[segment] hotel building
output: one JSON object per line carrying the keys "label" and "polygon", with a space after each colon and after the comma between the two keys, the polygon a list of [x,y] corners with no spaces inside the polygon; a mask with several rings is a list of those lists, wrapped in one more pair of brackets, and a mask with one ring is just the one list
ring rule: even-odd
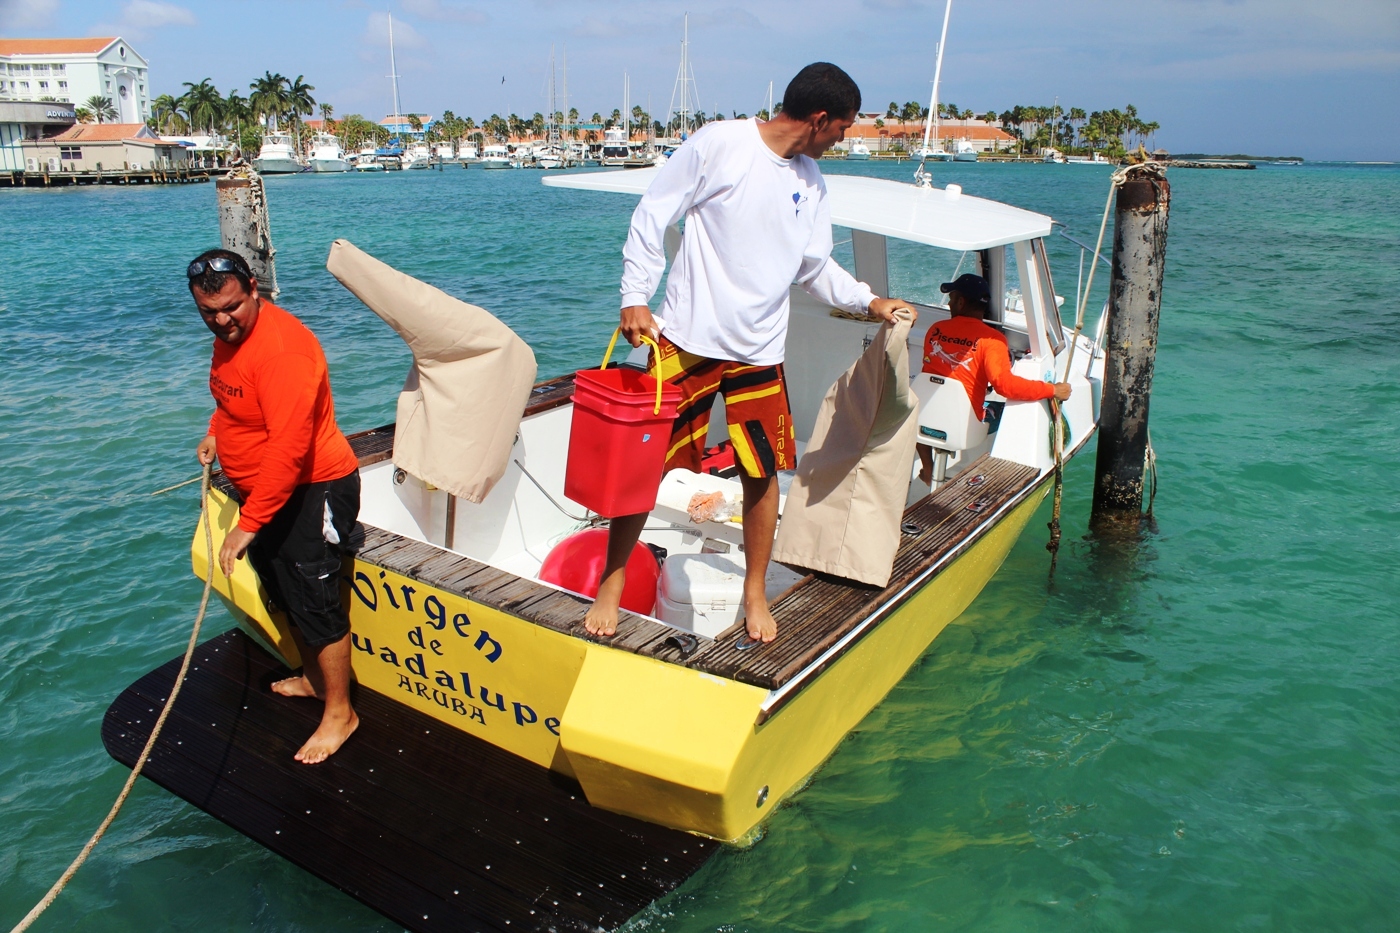
{"label": "hotel building", "polygon": [[111,122],[129,124],[144,123],[150,116],[148,63],[121,37],[98,38],[0,39],[0,103],[50,101],[81,106],[90,98],[96,96],[110,99],[118,115]]}

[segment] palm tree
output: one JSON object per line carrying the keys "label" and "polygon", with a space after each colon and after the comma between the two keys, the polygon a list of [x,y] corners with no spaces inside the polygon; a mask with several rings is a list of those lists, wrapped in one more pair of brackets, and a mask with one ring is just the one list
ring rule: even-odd
{"label": "palm tree", "polygon": [[188,90],[179,100],[192,128],[209,132],[217,125],[221,117],[223,98],[207,77],[197,84],[190,82],[182,82]]}
{"label": "palm tree", "polygon": [[262,78],[255,79],[249,86],[253,92],[248,99],[251,111],[254,118],[266,121],[269,128],[273,127],[278,119],[290,111],[290,102],[287,89],[288,81],[285,77],[268,71]]}
{"label": "palm tree", "polygon": [[75,109],[75,116],[78,123],[93,123],[94,117],[92,111],[85,107],[80,106]]}
{"label": "palm tree", "polygon": [[110,98],[94,95],[84,102],[84,107],[91,112],[98,123],[110,122],[116,120],[119,115]]}
{"label": "palm tree", "polygon": [[315,112],[316,102],[310,93],[316,88],[304,82],[304,75],[298,75],[296,79],[287,82],[287,102],[293,121],[299,123],[302,115],[310,115]]}
{"label": "palm tree", "polygon": [[[183,119],[179,113],[180,102],[170,94],[163,94],[151,101],[151,118],[155,125],[157,132],[167,134],[179,134],[183,128]],[[89,110],[89,120],[93,116]]]}
{"label": "palm tree", "polygon": [[334,107],[327,103],[320,103],[319,108],[323,124],[323,130],[328,133],[334,133],[334,124],[332,119],[334,111]]}

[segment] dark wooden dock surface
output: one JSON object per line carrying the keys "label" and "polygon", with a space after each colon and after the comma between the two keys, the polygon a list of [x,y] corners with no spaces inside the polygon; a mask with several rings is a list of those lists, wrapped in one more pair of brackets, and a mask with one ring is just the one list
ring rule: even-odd
{"label": "dark wooden dock surface", "polygon": [[[721,847],[712,841],[594,809],[575,783],[363,688],[354,697],[362,725],[340,752],[320,766],[303,766],[291,758],[319,720],[319,702],[275,696],[268,685],[289,672],[245,635],[235,629],[198,646],[189,677],[143,774],[151,780],[402,925],[414,931],[612,930],[679,885]],[[133,765],[179,669],[177,658],[140,679],[117,698],[106,714],[101,735],[110,755],[128,766]]]}

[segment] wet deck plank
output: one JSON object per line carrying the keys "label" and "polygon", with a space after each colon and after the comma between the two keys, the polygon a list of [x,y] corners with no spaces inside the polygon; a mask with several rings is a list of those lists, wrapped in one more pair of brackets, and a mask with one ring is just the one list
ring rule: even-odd
{"label": "wet deck plank", "polygon": [[904,521],[918,526],[918,533],[903,535],[889,584],[881,589],[821,575],[812,575],[783,595],[771,607],[780,635],[774,642],[742,650],[738,648],[743,631],[737,626],[702,648],[685,663],[692,668],[769,689],[783,686],[929,567],[965,541],[972,532],[997,510],[1033,485],[1039,471],[1020,464],[987,456],[970,465],[967,472],[905,511]]}
{"label": "wet deck plank", "polygon": [[[355,700],[362,726],[341,751],[322,766],[301,766],[290,757],[316,725],[319,704],[276,696],[267,685],[288,672],[246,636],[234,630],[200,645],[188,680],[144,773],[148,778],[395,921],[414,931],[598,930],[615,928],[684,881],[720,847],[714,842],[595,809],[587,804],[577,784],[366,689],[358,689]],[[114,759],[132,765],[171,686],[179,663],[175,659],[132,684],[109,708],[103,724],[103,741]]]}

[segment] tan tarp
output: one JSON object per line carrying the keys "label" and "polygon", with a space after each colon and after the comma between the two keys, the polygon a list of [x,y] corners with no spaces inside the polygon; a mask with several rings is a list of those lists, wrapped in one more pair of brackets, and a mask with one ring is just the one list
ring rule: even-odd
{"label": "tan tarp", "polygon": [[466,303],[386,265],[344,240],[334,241],[326,267],[343,285],[402,336],[415,360],[398,400],[393,458],[395,465],[415,476],[460,498],[479,503],[504,473],[537,372],[533,351],[507,326],[483,309]]}
{"label": "tan tarp", "polygon": [[809,446],[799,461],[780,524],[773,559],[868,584],[884,587],[889,579],[901,535],[900,527],[911,475],[917,435],[917,400],[911,391],[907,343],[913,316],[900,310],[895,323],[883,325],[865,352],[829,389],[820,407]]}

